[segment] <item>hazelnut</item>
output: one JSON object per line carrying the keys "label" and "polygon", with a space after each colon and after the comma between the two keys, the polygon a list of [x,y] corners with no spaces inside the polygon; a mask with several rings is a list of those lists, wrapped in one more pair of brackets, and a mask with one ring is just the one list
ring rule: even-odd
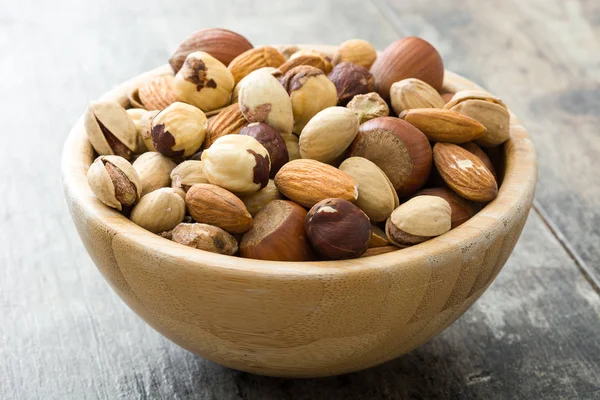
{"label": "hazelnut", "polygon": [[174,189],[181,189],[186,193],[192,185],[200,183],[209,183],[204,172],[203,162],[199,160],[187,160],[175,167],[170,174],[171,184]]}
{"label": "hazelnut", "polygon": [[293,131],[297,133],[301,132],[305,125],[320,111],[326,108],[335,106],[337,103],[337,92],[335,86],[320,69],[310,66],[302,65],[289,70],[280,80],[282,84],[290,96],[292,106],[294,121]]}
{"label": "hazelnut", "polygon": [[288,94],[279,81],[270,73],[263,70],[253,72],[247,76],[240,88],[238,101],[242,113],[248,122],[264,122],[276,129],[282,133],[288,133],[292,132],[293,126],[293,117],[292,104]]}
{"label": "hazelnut", "polygon": [[368,121],[360,126],[359,131],[349,150],[349,157],[363,157],[375,163],[387,176],[396,190],[399,197],[406,197],[416,192],[426,181],[431,171],[432,159],[432,153],[431,146],[426,136],[416,128],[405,121],[391,117],[380,117]]}
{"label": "hazelnut", "polygon": [[369,69],[377,57],[377,52],[373,46],[367,41],[359,39],[352,39],[344,42],[338,47],[332,61],[334,65],[336,65],[342,62],[350,62],[363,67]]}
{"label": "hazelnut", "polygon": [[401,248],[411,246],[425,241],[433,237],[443,234],[451,229],[451,207],[445,199],[435,196],[420,195],[411,199],[396,208],[386,222],[386,233],[390,242]]}
{"label": "hazelnut", "polygon": [[384,117],[389,115],[389,108],[386,102],[375,92],[364,94],[354,96],[350,102],[345,106],[349,109],[359,118],[359,123],[362,124],[367,121],[379,117]]}
{"label": "hazelnut", "polygon": [[442,198],[448,202],[451,208],[451,230],[470,219],[478,211],[474,204],[463,198],[447,188],[428,188],[420,191],[415,196],[427,195],[430,196],[436,196]]}
{"label": "hazelnut", "polygon": [[393,186],[383,171],[375,164],[365,158],[359,157],[350,157],[340,164],[339,169],[351,176],[358,182],[358,198],[355,203],[370,219],[371,221],[378,222],[386,220],[399,203],[399,199]]}
{"label": "hazelnut", "polygon": [[218,138],[229,134],[237,134],[248,123],[241,112],[239,105],[236,103],[225,108],[217,115],[208,120],[208,126],[204,146],[205,149],[209,148]]}
{"label": "hazelnut", "polygon": [[[244,82],[246,77],[245,77],[239,81],[235,86],[233,90],[232,96],[230,102],[232,104],[238,104],[239,95],[239,91]],[[279,75],[281,71],[277,68],[273,67],[263,67],[256,70],[257,71],[261,71],[269,73],[274,76]]]}
{"label": "hazelnut", "polygon": [[334,84],[336,86],[338,98],[338,104],[345,105],[356,95],[369,93],[375,90],[375,81],[373,75],[365,68],[355,64],[347,62],[338,63],[329,74],[328,77]]}
{"label": "hazelnut", "polygon": [[328,56],[323,53],[313,49],[303,49],[295,52],[291,55],[289,59],[292,60],[300,57],[309,56],[316,56],[322,59],[325,66],[325,70],[323,71],[327,74],[330,73],[333,67],[331,60]]}
{"label": "hazelnut", "polygon": [[288,151],[289,161],[300,159],[299,140],[298,136],[292,133],[282,133],[281,135],[284,140],[286,147]]}
{"label": "hazelnut", "polygon": [[441,90],[444,76],[444,67],[442,59],[440,55],[434,47],[426,41],[417,37],[407,37],[396,41],[389,45],[379,56],[372,65],[370,70],[375,79],[378,93],[385,99],[389,100],[390,90],[393,83],[408,78],[417,78],[432,86],[435,90]]}
{"label": "hazelnut", "polygon": [[147,150],[148,151],[155,152],[157,151],[154,146],[152,137],[151,133],[152,127],[152,122],[154,118],[160,111],[156,110],[151,111],[146,111],[141,117],[139,123],[139,134]]}
{"label": "hazelnut", "polygon": [[188,191],[185,197],[185,203],[186,203],[190,214],[195,221],[212,225],[217,226],[231,233],[242,233],[248,230],[252,224],[252,217],[241,200],[232,193],[218,186],[210,184],[194,184]]}
{"label": "hazelnut", "polygon": [[452,99],[455,93],[453,92],[450,92],[446,93],[441,93],[440,95],[446,105],[451,99]]}
{"label": "hazelnut", "polygon": [[168,61],[176,74],[181,69],[187,56],[191,53],[201,51],[208,53],[226,66],[236,57],[248,50],[252,49],[252,45],[244,36],[226,29],[216,28],[208,28],[196,32],[184,40],[175,51]]}
{"label": "hazelnut", "polygon": [[137,147],[137,131],[133,120],[123,107],[117,103],[113,102],[92,102],[88,107],[85,113],[84,123],[88,138],[93,147],[99,155],[116,155],[124,158],[129,161]]}
{"label": "hazelnut", "polygon": [[240,255],[243,257],[262,260],[285,261],[308,261],[313,259],[313,254],[304,229],[307,212],[304,208],[290,201],[278,200],[272,200],[254,218],[253,226],[243,236],[240,243]]}
{"label": "hazelnut", "polygon": [[307,214],[305,230],[313,248],[321,255],[329,259],[345,259],[358,257],[366,251],[371,237],[371,225],[369,219],[365,213],[349,201],[337,198],[323,200],[313,206]]}
{"label": "hazelnut", "polygon": [[271,163],[267,149],[251,136],[241,135],[226,135],[216,140],[211,147],[203,152],[202,157],[204,171],[209,182],[240,194],[251,194],[265,187],[268,182]]}
{"label": "hazelnut", "polygon": [[421,80],[413,78],[408,78],[397,82],[393,83],[390,89],[390,97],[393,108],[396,114],[400,114],[402,111],[417,108],[443,108],[445,103],[437,91],[437,90]]}
{"label": "hazelnut", "polygon": [[211,111],[227,105],[229,101],[234,85],[233,77],[227,67],[209,54],[204,52],[195,52],[188,55],[183,66],[175,76],[174,85],[174,91],[176,95],[180,100],[195,106],[204,111]]}
{"label": "hazelnut", "polygon": [[176,166],[175,162],[168,158],[157,152],[147,152],[138,157],[133,164],[133,168],[135,169],[139,176],[142,187],[142,196],[157,189],[170,186],[171,182],[170,173]]}
{"label": "hazelnut", "polygon": [[300,153],[303,158],[312,159],[326,163],[331,163],[343,154],[353,141],[358,132],[359,126],[358,117],[351,111],[344,107],[329,107],[317,113],[306,125],[302,131],[299,140]]}
{"label": "hazelnut", "polygon": [[130,163],[120,156],[99,156],[92,164],[88,170],[87,175],[87,179],[91,189],[99,200],[108,206],[121,211],[124,207],[128,207],[134,204],[141,197],[142,187],[138,174]]}
{"label": "hazelnut", "polygon": [[269,203],[274,200],[279,200],[283,198],[281,194],[278,190],[273,180],[269,180],[269,182],[266,187],[262,189],[257,192],[250,195],[240,197],[247,209],[253,217],[265,206]]}
{"label": "hazelnut", "polygon": [[235,254],[238,250],[238,244],[235,238],[224,230],[218,227],[206,224],[196,223],[180,223],[171,231],[171,240],[189,247],[220,254],[229,255]]}
{"label": "hazelnut", "polygon": [[157,114],[152,120],[152,124],[151,135],[154,148],[159,152],[168,157],[187,157],[193,155],[200,147],[204,140],[207,127],[207,119],[204,113],[199,109],[191,105],[180,102],[175,102]]}
{"label": "hazelnut", "polygon": [[186,208],[181,192],[171,188],[161,188],[147,194],[141,198],[137,205],[133,209],[130,216],[131,220],[138,225],[156,234],[171,230],[184,220]]}
{"label": "hazelnut", "polygon": [[288,151],[283,138],[277,130],[266,124],[261,122],[257,122],[249,124],[240,130],[239,134],[252,137],[258,141],[268,151],[271,164],[269,177],[273,179],[275,175],[283,165],[289,161]]}

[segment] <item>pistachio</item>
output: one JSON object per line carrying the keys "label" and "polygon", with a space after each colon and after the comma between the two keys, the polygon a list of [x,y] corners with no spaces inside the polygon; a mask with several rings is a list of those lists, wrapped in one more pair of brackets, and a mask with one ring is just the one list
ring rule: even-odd
{"label": "pistachio", "polygon": [[203,152],[202,157],[204,171],[209,182],[239,194],[251,194],[265,187],[268,182],[271,163],[267,149],[251,136],[239,135],[226,135],[216,140],[211,147]]}
{"label": "pistachio", "polygon": [[134,168],[139,175],[142,186],[142,196],[155,190],[163,187],[167,187],[171,184],[171,180],[170,176],[171,172],[176,166],[175,162],[168,158],[157,152],[147,152],[138,157],[133,164]]}
{"label": "pistachio", "polygon": [[302,65],[293,68],[286,73],[280,80],[282,84],[290,96],[292,106],[294,121],[293,132],[300,133],[309,120],[320,111],[326,108],[335,106],[337,103],[337,93],[335,85],[329,80],[322,70],[308,65]]}
{"label": "pistachio", "polygon": [[132,205],[141,197],[142,188],[138,174],[130,163],[120,156],[99,156],[92,164],[88,170],[87,177],[90,187],[98,199],[105,204],[120,211],[124,208]]}
{"label": "pistachio", "polygon": [[328,77],[334,84],[337,90],[338,100],[338,105],[345,105],[356,95],[369,93],[375,91],[375,81],[373,75],[364,67],[348,62],[342,62],[337,64],[329,74]]}
{"label": "pistachio", "polygon": [[171,231],[171,240],[189,247],[220,254],[229,255],[235,254],[238,250],[238,244],[235,238],[224,230],[218,227],[201,223],[180,223]]}
{"label": "pistachio", "polygon": [[291,100],[287,92],[276,78],[271,74],[263,70],[259,70],[251,73],[246,77],[243,84],[240,88],[239,97],[239,102],[240,108],[245,118],[250,122],[264,122],[276,129],[282,133],[288,133],[292,132],[293,126],[293,113]]}
{"label": "pistachio", "polygon": [[199,183],[208,183],[203,167],[203,162],[199,160],[187,160],[175,167],[171,172],[170,176],[172,187],[176,189],[181,189],[187,192],[192,185]]}
{"label": "pistachio", "polygon": [[509,127],[510,123],[510,115],[506,106],[500,99],[484,91],[478,90],[467,90],[457,92],[445,106],[445,108],[455,111],[472,118],[478,121],[485,126],[486,130],[485,134],[474,141],[484,147],[493,147],[503,143],[510,138],[510,133]]}
{"label": "pistachio", "polygon": [[168,157],[187,157],[193,155],[200,147],[205,139],[205,135],[208,123],[205,114],[199,109],[191,105],[180,102],[175,102],[160,112],[153,118],[151,134],[153,144],[157,151]]}
{"label": "pistachio", "polygon": [[134,122],[124,108],[117,103],[113,102],[93,102],[88,107],[85,114],[84,124],[90,142],[99,155],[117,155],[129,160],[132,156],[137,147],[137,131]]}
{"label": "pistachio", "polygon": [[180,191],[170,188],[160,188],[143,196],[131,212],[130,219],[138,225],[154,233],[159,233],[171,230],[184,220],[186,208],[185,202]]}
{"label": "pistachio", "polygon": [[389,115],[389,108],[387,104],[376,91],[371,93],[363,94],[354,96],[350,102],[345,106],[349,109],[359,118],[359,123],[361,124],[369,120],[379,117],[385,117]]}
{"label": "pistachio", "polygon": [[418,108],[444,108],[445,103],[438,92],[433,87],[418,79],[414,78],[409,78],[393,83],[390,89],[390,97],[393,109],[397,115],[406,110]]}
{"label": "pistachio", "polygon": [[225,65],[207,53],[199,51],[191,53],[187,56],[183,66],[176,74],[174,82],[174,91],[177,97],[181,100],[197,107],[204,111],[211,111],[227,105],[229,101],[234,85],[233,77]]}

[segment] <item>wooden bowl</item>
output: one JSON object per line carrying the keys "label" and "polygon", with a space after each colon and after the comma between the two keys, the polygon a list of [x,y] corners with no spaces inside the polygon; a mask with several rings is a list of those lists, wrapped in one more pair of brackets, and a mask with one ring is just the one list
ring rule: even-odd
{"label": "wooden bowl", "polygon": [[[466,223],[441,236],[410,248],[367,258],[343,261],[313,262],[270,262],[230,257],[189,248],[162,238],[143,229],[97,200],[87,183],[86,173],[94,157],[81,117],[72,130],[64,148],[62,171],[67,202],[79,235],[93,261],[119,296],[152,327],[177,344],[205,358],[235,369],[266,375],[289,377],[313,377],[334,375],[364,369],[395,358],[422,344],[447,327],[467,310],[489,286],[504,265],[519,238],[532,203],[537,177],[537,167],[534,149],[525,129],[513,115],[511,121],[511,138],[504,146],[504,178],[497,198]],[[121,85],[101,98],[126,104],[128,91],[149,77],[169,71],[166,66],[144,74]],[[477,87],[471,81],[446,71],[445,86],[449,91]],[[323,47],[330,54],[335,48]]]}

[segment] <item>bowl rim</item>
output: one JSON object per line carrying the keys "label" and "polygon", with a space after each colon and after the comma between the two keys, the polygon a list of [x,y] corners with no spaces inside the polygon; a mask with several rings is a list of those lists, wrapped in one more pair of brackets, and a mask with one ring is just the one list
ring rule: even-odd
{"label": "bowl rim", "polygon": [[[94,158],[92,146],[87,139],[82,115],[78,120],[69,134],[64,146],[62,157],[62,176],[65,196],[73,214],[73,202],[85,216],[86,220],[93,219],[114,236],[118,235],[131,246],[143,250],[155,252],[157,256],[185,260],[191,264],[213,269],[224,268],[252,274],[265,274],[282,278],[294,279],[315,275],[344,274],[358,271],[362,273],[372,268],[393,268],[411,264],[424,257],[436,257],[457,246],[467,246],[481,235],[488,235],[498,230],[499,226],[515,209],[531,202],[537,181],[537,162],[534,148],[526,130],[516,116],[510,111],[511,138],[504,145],[505,174],[496,199],[489,203],[465,223],[440,236],[411,247],[383,254],[368,257],[346,260],[292,262],[255,260],[213,253],[189,247],[176,243],[150,232],[135,224],[117,211],[106,206],[96,198],[87,182],[87,171]],[[172,73],[167,64],[137,76],[119,85],[99,98],[126,104],[128,92],[142,82],[154,76]],[[460,75],[445,70],[444,89],[450,91],[465,89],[484,89]],[[329,55],[335,51],[336,46],[310,45],[298,45],[299,48],[315,48]]]}

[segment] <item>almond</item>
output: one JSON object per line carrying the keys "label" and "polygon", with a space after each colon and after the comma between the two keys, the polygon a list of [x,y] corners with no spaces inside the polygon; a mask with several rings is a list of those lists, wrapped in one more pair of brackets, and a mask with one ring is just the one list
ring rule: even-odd
{"label": "almond", "polygon": [[469,200],[481,202],[485,202],[493,200],[496,196],[498,191],[497,183],[491,172],[479,158],[473,154],[457,145],[446,143],[436,143],[433,149],[433,156],[436,167],[443,179],[449,187],[461,196]]}
{"label": "almond", "polygon": [[282,74],[286,74],[289,71],[295,67],[302,65],[306,65],[318,68],[325,73],[326,67],[324,59],[315,55],[303,55],[298,57],[291,59],[286,62],[278,68]]}
{"label": "almond", "polygon": [[214,142],[214,141],[223,136],[230,134],[237,134],[248,123],[244,117],[237,102],[225,108],[218,114],[213,119],[209,120],[209,123],[204,144],[205,149],[209,148]]}
{"label": "almond", "polygon": [[252,222],[252,217],[241,200],[232,193],[227,190],[215,185],[209,184],[195,184],[188,190],[185,200],[189,211],[192,218],[198,222],[216,226],[221,228],[230,233],[242,233],[250,229]]}
{"label": "almond", "polygon": [[147,110],[161,110],[178,100],[173,88],[174,76],[170,75],[162,75],[153,78],[141,85],[138,90],[138,95],[141,102]]}
{"label": "almond", "polygon": [[285,196],[299,204],[306,207],[310,207],[322,200],[329,198],[339,198],[354,202],[358,197],[358,184],[354,178],[342,171],[329,165],[315,160],[305,159],[299,159],[290,162],[283,166],[275,177],[275,183],[280,192]]}
{"label": "almond", "polygon": [[478,138],[484,135],[486,131],[486,127],[476,120],[465,115],[450,110],[431,108],[417,108],[403,111],[399,116],[423,132],[430,141],[438,142],[459,143],[464,143]]}
{"label": "almond", "polygon": [[275,47],[265,46],[266,47],[255,48],[244,52],[232,60],[228,67],[234,78],[236,84],[243,78],[251,72],[263,67],[278,67],[285,63],[285,58]]}

